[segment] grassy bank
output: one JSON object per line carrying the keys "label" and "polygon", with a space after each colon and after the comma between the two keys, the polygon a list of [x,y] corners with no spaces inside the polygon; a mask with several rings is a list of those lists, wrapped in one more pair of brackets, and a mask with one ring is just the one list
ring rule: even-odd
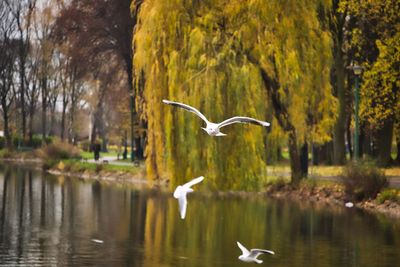
{"label": "grassy bank", "polygon": [[62,160],[52,163],[48,168],[55,169],[60,171],[73,172],[89,172],[98,173],[102,171],[107,172],[122,172],[132,174],[137,174],[142,168],[132,165],[134,164],[128,166],[126,165],[101,164],[85,162],[80,160],[74,159],[70,159],[66,160]]}
{"label": "grassy bank", "polygon": [[[309,166],[309,177],[320,176],[339,176],[343,173],[345,166],[325,166],[322,165],[318,166]],[[269,176],[275,176],[277,177],[290,174],[290,166],[287,164],[279,164],[275,165],[267,165],[267,172]],[[396,176],[400,177],[400,167],[390,167],[386,168],[380,168],[385,174],[387,176]]]}
{"label": "grassy bank", "polygon": [[[63,143],[54,143],[47,146],[29,151],[12,151],[5,149],[0,150],[0,159],[19,162],[20,161],[24,162],[33,161],[39,164],[46,170],[56,170],[60,172],[78,173],[83,172],[87,174],[97,174],[101,172],[106,173],[124,173],[128,175],[132,175],[136,174],[141,170],[141,166],[135,166],[132,164],[126,165],[122,165],[102,163],[97,163],[87,162],[87,160],[93,158],[93,153],[83,151],[74,146]],[[117,156],[116,152],[111,151],[107,153],[102,153],[101,156]]]}

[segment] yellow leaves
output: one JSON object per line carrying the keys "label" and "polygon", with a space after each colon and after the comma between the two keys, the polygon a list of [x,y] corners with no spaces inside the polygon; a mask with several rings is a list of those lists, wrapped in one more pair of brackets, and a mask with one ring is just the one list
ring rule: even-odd
{"label": "yellow leaves", "polygon": [[214,67],[218,65],[218,63],[217,59],[213,58],[211,58],[208,63],[209,68],[210,67]]}
{"label": "yellow leaves", "polygon": [[379,55],[377,60],[372,66],[368,66],[363,78],[363,83],[361,89],[361,116],[369,122],[373,128],[379,128],[385,120],[392,119],[400,114],[399,108],[400,97],[400,93],[398,89],[400,73],[398,65],[400,53],[400,34],[398,33],[394,37],[383,41],[377,39],[376,43],[379,49]]}
{"label": "yellow leaves", "polygon": [[204,33],[202,32],[200,28],[197,27],[193,29],[190,34],[190,53],[193,55],[197,55],[199,52],[203,50],[205,39]]}
{"label": "yellow leaves", "polygon": [[[301,138],[307,137],[311,129],[317,140],[328,140],[328,130],[333,123],[334,98],[330,97],[329,76],[330,50],[329,36],[320,31],[312,2],[292,0],[284,3],[280,1],[244,0],[197,1],[195,15],[189,7],[191,3],[181,0],[170,1],[150,0],[142,8],[140,15],[140,24],[135,35],[136,52],[134,61],[136,70],[145,72],[146,81],[144,94],[145,110],[148,121],[147,169],[153,177],[170,175],[171,185],[176,185],[207,169],[207,185],[213,189],[255,189],[259,186],[265,165],[265,129],[252,125],[232,125],[222,130],[229,135],[223,138],[210,138],[201,129],[202,121],[192,114],[172,107],[167,108],[160,101],[165,98],[187,103],[199,109],[212,121],[220,121],[235,115],[251,116],[263,120],[272,117],[268,99],[260,73],[260,66],[253,65],[246,57],[250,54],[257,59],[270,76],[277,79],[282,86],[280,93],[281,101],[289,111],[290,120]],[[275,144],[280,144],[287,138],[275,121],[272,128],[272,136],[276,137]],[[309,122],[310,114],[313,121]]]}
{"label": "yellow leaves", "polygon": [[299,73],[301,73],[301,71],[299,63],[299,59],[295,50],[291,50],[286,53],[285,65],[285,70],[284,74],[283,81],[287,81],[287,79],[293,79],[294,82],[298,81],[299,77]]}
{"label": "yellow leaves", "polygon": [[200,66],[203,66],[207,64],[207,58],[206,54],[202,54],[199,59],[199,62],[198,62]]}

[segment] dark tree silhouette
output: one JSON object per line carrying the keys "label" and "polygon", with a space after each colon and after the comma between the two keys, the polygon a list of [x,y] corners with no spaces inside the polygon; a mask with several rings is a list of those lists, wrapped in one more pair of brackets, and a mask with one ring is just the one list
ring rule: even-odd
{"label": "dark tree silhouette", "polygon": [[19,77],[20,87],[18,91],[19,93],[19,105],[21,110],[22,134],[24,140],[26,136],[26,103],[25,98],[26,92],[26,63],[29,51],[30,38],[31,22],[33,12],[36,6],[36,0],[21,0],[17,1],[13,0],[4,0],[4,2],[8,7],[10,13],[14,19],[17,27],[18,35],[18,53],[19,73]]}
{"label": "dark tree silhouette", "polygon": [[[85,65],[86,71],[91,72],[96,68],[104,64],[104,58],[110,56],[121,63],[126,73],[128,89],[131,93],[131,104],[134,108],[134,83],[132,59],[133,55],[132,40],[133,31],[137,21],[137,13],[143,0],[134,0],[131,7],[131,0],[72,0],[67,6],[63,7],[57,20],[56,25],[56,36],[59,41],[68,43],[71,51],[72,65],[76,64]],[[132,127],[134,121],[135,111],[132,110],[131,119]],[[132,129],[132,138],[133,136],[133,127]]]}
{"label": "dark tree silhouette", "polygon": [[15,65],[14,63],[17,58],[18,52],[16,48],[18,47],[19,40],[15,39],[16,25],[17,27],[14,17],[9,14],[9,9],[5,2],[0,2],[0,107],[2,112],[3,118],[4,135],[6,140],[7,147],[10,148],[12,144],[9,126],[10,108],[13,102],[15,95],[13,88],[13,74],[15,70]]}

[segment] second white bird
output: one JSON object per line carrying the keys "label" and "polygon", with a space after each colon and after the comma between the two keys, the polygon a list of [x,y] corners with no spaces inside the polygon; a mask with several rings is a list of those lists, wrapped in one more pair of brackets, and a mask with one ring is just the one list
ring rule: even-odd
{"label": "second white bird", "polygon": [[250,250],[250,251],[240,243],[237,240],[237,244],[240,249],[241,249],[242,253],[243,254],[239,256],[238,259],[244,262],[252,263],[256,263],[260,264],[264,261],[257,259],[258,256],[262,254],[267,253],[274,255],[275,254],[273,251],[262,249],[257,249],[255,248]]}
{"label": "second white bird", "polygon": [[194,179],[182,185],[179,185],[175,190],[173,194],[174,198],[178,199],[181,218],[182,219],[184,219],[186,214],[187,204],[187,194],[193,192],[194,190],[190,187],[201,182],[204,178],[205,177],[201,176],[199,177]]}

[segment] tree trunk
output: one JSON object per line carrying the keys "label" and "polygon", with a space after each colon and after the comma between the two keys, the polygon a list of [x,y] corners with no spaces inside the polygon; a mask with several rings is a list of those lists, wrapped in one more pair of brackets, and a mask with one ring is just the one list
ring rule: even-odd
{"label": "tree trunk", "polygon": [[361,150],[363,155],[364,154],[370,157],[372,156],[371,139],[370,133],[368,129],[367,131],[367,126],[363,126],[365,127],[362,127],[361,140],[361,147],[360,152]]}
{"label": "tree trunk", "polygon": [[[343,56],[340,47],[338,47],[334,56],[335,57],[335,61],[334,65],[336,77],[335,84],[339,104],[338,107],[338,117],[335,125],[333,138],[334,150],[333,148],[334,154],[333,163],[336,165],[343,165],[345,162],[345,134],[346,112],[346,107],[345,84],[345,71],[344,67]],[[336,45],[341,46],[341,43]]]}
{"label": "tree trunk", "polygon": [[54,132],[56,131],[54,131],[56,119],[56,108],[57,98],[53,98],[51,102],[50,103],[50,119],[49,132],[49,136],[53,136],[55,135]]}
{"label": "tree trunk", "polygon": [[[146,143],[146,136],[147,122],[143,119],[139,121],[139,128],[143,130],[141,134],[139,134],[139,140],[136,140],[138,146],[136,146],[137,151],[136,151],[138,159],[144,159],[144,154]],[[137,83],[138,87],[136,91],[136,94],[141,98],[143,97],[143,93],[145,84],[146,81],[145,76],[143,71],[141,71]],[[137,112],[135,112],[137,118],[138,117],[139,117]]]}
{"label": "tree trunk", "polygon": [[92,148],[93,148],[95,143],[97,139],[97,122],[94,116],[93,120],[90,136],[90,150],[92,153]]}
{"label": "tree trunk", "polygon": [[400,136],[398,136],[396,137],[396,141],[397,153],[396,160],[395,160],[397,165],[400,165]]}
{"label": "tree trunk", "polygon": [[302,173],[301,163],[300,158],[299,150],[298,150],[296,133],[293,129],[293,131],[289,132],[288,139],[289,139],[288,146],[290,159],[291,175],[291,179],[292,183],[297,184],[298,184],[303,176]]}
{"label": "tree trunk", "polygon": [[351,160],[353,158],[352,141],[351,131],[350,127],[351,121],[351,116],[348,116],[346,128],[346,133],[347,145],[347,149],[349,152]]}
{"label": "tree trunk", "polygon": [[[291,183],[298,184],[302,177],[301,168],[299,149],[298,150],[296,131],[289,119],[289,114],[285,105],[281,100],[279,93],[280,86],[278,78],[272,78],[262,66],[261,66],[259,61],[250,54],[247,54],[247,57],[251,63],[258,67],[264,84],[265,88],[270,99],[273,107],[275,117],[281,127],[288,135],[288,146],[290,159],[291,173]],[[271,59],[274,64],[275,69],[275,73],[279,73],[276,68],[275,58],[272,57]]]}
{"label": "tree trunk", "polygon": [[74,128],[73,130],[74,124],[75,114],[75,109],[71,102],[70,119],[68,133],[68,143],[71,144],[73,143],[75,138],[74,137]]}
{"label": "tree trunk", "polygon": [[108,147],[107,149],[108,143],[107,136],[105,131],[103,129],[101,132],[102,139],[102,143],[101,150],[103,152],[108,152]]}
{"label": "tree trunk", "polygon": [[108,142],[107,137],[107,131],[104,118],[104,114],[103,110],[104,108],[102,104],[101,103],[98,117],[98,121],[99,135],[100,135],[102,140],[101,149],[102,152],[107,152],[108,150],[107,146]]}
{"label": "tree trunk", "polygon": [[359,127],[360,127],[359,136],[359,159],[363,160],[364,150],[365,135],[365,131],[362,123]]}
{"label": "tree trunk", "polygon": [[74,111],[71,110],[69,125],[68,130],[68,143],[71,144],[73,143],[74,139],[74,125],[75,117],[73,113]]}
{"label": "tree trunk", "polygon": [[369,156],[371,155],[370,140],[369,132],[367,128],[368,127],[367,124],[363,123],[360,125],[359,150],[359,155],[361,160],[364,156],[365,155]]}
{"label": "tree trunk", "polygon": [[378,153],[377,156],[377,161],[379,166],[389,166],[392,162],[391,154],[391,150],[393,134],[393,128],[394,124],[393,120],[389,120],[387,121],[386,121],[381,129],[377,131],[376,136]]}
{"label": "tree trunk", "polygon": [[133,94],[133,90],[132,93],[130,97],[130,117],[131,121],[130,119],[131,141],[130,139],[131,147],[131,161],[134,161],[134,156],[133,158],[134,152],[135,133],[134,131],[135,117],[135,113],[136,113],[134,109],[135,105],[134,97]]}
{"label": "tree trunk", "polygon": [[23,38],[20,38],[19,56],[20,64],[19,72],[20,84],[20,104],[22,120],[21,119],[22,125],[22,139],[25,140],[26,136],[26,118],[25,113],[26,115],[25,106],[25,62],[26,58],[25,53],[25,46]]}
{"label": "tree trunk", "polygon": [[32,107],[30,107],[29,110],[29,134],[28,132],[29,138],[29,142],[30,146],[33,146],[33,123],[34,111]]}
{"label": "tree trunk", "polygon": [[67,96],[65,90],[65,88],[63,88],[63,102],[61,118],[61,130],[60,137],[62,141],[64,141],[65,135],[65,126],[66,118],[67,100]]}
{"label": "tree trunk", "polygon": [[396,145],[397,153],[395,161],[395,164],[400,166],[400,120],[398,119],[395,124],[394,133],[395,133]]}
{"label": "tree trunk", "polygon": [[308,173],[308,146],[307,141],[306,144],[305,142],[301,148],[300,152],[300,156],[301,170],[302,177],[307,177]]}
{"label": "tree trunk", "polygon": [[282,147],[279,145],[277,148],[276,153],[276,157],[278,162],[283,161],[284,158],[282,154]]}
{"label": "tree trunk", "polygon": [[72,82],[71,94],[70,96],[71,102],[69,118],[68,137],[68,143],[71,144],[76,142],[74,134],[74,129],[75,111],[77,103],[77,101],[76,90],[77,90],[75,82]]}
{"label": "tree trunk", "polygon": [[[145,136],[145,131],[143,131],[142,134],[138,134],[135,139],[135,155],[136,159],[143,160],[144,158],[144,154]],[[141,129],[145,129],[147,126],[145,122],[141,120],[140,123],[139,128]]]}
{"label": "tree trunk", "polygon": [[127,131],[125,131],[124,134],[124,149],[123,156],[123,160],[126,160],[127,158],[127,152],[128,154],[127,145]]}
{"label": "tree trunk", "polygon": [[142,139],[140,137],[136,137],[138,138],[135,138],[135,147],[136,151],[134,152],[136,152],[135,156],[137,157],[135,158],[140,160],[143,159],[143,154]]}
{"label": "tree trunk", "polygon": [[54,127],[56,119],[55,112],[55,110],[53,109],[51,109],[50,121],[49,130],[49,136],[54,136]]}
{"label": "tree trunk", "polygon": [[42,84],[42,144],[46,143],[45,142],[46,137],[47,115],[47,79],[45,78],[43,78],[41,82]]}
{"label": "tree trunk", "polygon": [[91,145],[93,145],[96,140],[97,135],[100,134],[103,138],[104,133],[103,112],[103,104],[106,91],[106,88],[102,85],[101,84],[98,88],[99,92],[99,96],[97,101],[96,108],[93,113],[93,124],[91,136]]}
{"label": "tree trunk", "polygon": [[324,164],[327,165],[332,164],[333,158],[332,152],[331,151],[334,143],[330,142],[319,146],[314,145],[312,149],[312,155],[313,153],[312,160],[312,164],[315,165],[320,165]]}
{"label": "tree trunk", "polygon": [[3,118],[4,134],[6,143],[6,147],[9,149],[12,149],[12,143],[9,126],[9,119],[7,107],[5,109],[3,104]]}
{"label": "tree trunk", "polygon": [[317,146],[315,145],[313,146],[312,147],[312,165],[317,166],[315,165],[319,165],[320,161],[320,153],[319,149],[321,149]]}

